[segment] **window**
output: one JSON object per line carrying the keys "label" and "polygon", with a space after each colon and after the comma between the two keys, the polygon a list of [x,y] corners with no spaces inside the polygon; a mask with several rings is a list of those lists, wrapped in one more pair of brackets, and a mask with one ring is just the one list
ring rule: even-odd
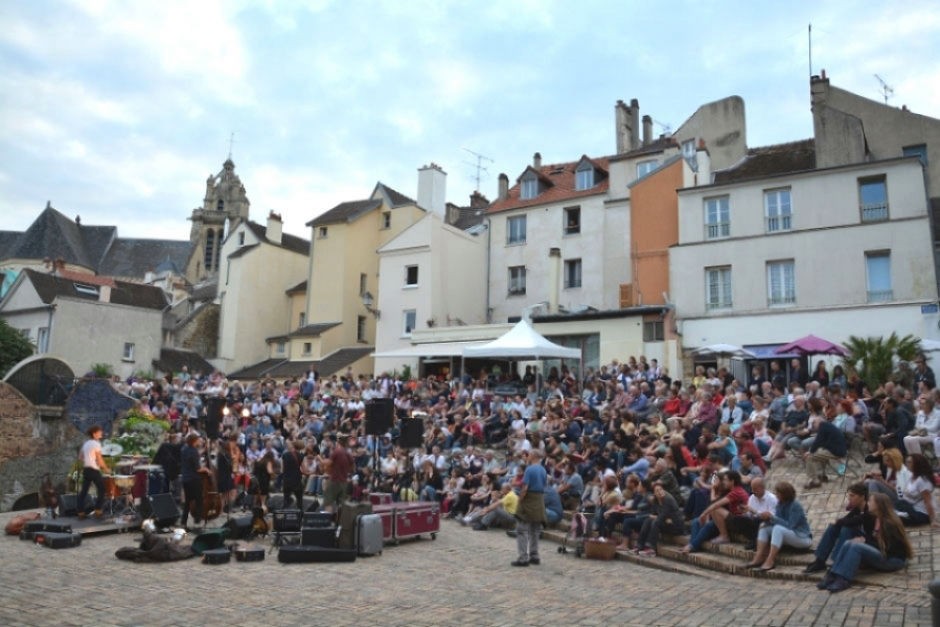
{"label": "window", "polygon": [[764,199],[766,226],[766,232],[770,233],[782,231],[787,231],[791,229],[791,218],[792,214],[791,209],[790,188],[782,188],[784,189],[765,190],[764,195]]}
{"label": "window", "polygon": [[565,261],[564,271],[565,269],[564,286],[566,288],[577,288],[581,287],[582,263],[581,259],[574,259]]}
{"label": "window", "polygon": [[391,211],[387,211],[382,213],[382,229],[389,229],[391,226]]}
{"label": "window", "polygon": [[526,241],[526,218],[525,214],[520,216],[514,216],[507,218],[507,244],[524,244]]}
{"label": "window", "polygon": [[564,234],[567,235],[580,234],[580,207],[569,207],[564,209]]}
{"label": "window", "polygon": [[705,235],[706,239],[714,239],[730,236],[730,221],[729,196],[705,199]]}
{"label": "window", "polygon": [[590,164],[585,163],[580,165],[576,171],[576,190],[586,190],[595,186],[595,170]]}
{"label": "window", "polygon": [[643,321],[643,342],[651,342],[664,341],[664,325],[663,321]]}
{"label": "window", "polygon": [[405,287],[413,287],[418,285],[418,265],[410,265],[405,267]]}
{"label": "window", "polygon": [[99,293],[98,288],[92,285],[81,283],[76,282],[73,283],[75,291],[83,295],[89,296],[98,297]]}
{"label": "window", "polygon": [[768,305],[788,305],[796,303],[794,260],[789,260],[767,262],[767,275]]}
{"label": "window", "polygon": [[276,354],[281,355],[285,354],[286,350],[286,342],[282,340],[276,341]]}
{"label": "window", "polygon": [[520,199],[526,200],[535,198],[538,194],[538,179],[533,175],[528,176],[530,177],[521,180]]}
{"label": "window", "polygon": [[696,153],[696,144],[694,138],[682,142],[682,153],[684,158],[689,159],[695,157]]}
{"label": "window", "polygon": [[731,266],[722,266],[718,267],[706,268],[706,307],[708,310],[730,308],[732,305]]}
{"label": "window", "polygon": [[122,359],[125,361],[134,361],[135,344],[127,342],[124,343]]}
{"label": "window", "polygon": [[307,342],[303,343],[303,355],[307,356],[311,354],[312,352],[312,343],[310,342]]}
{"label": "window", "polygon": [[874,251],[866,253],[867,291],[867,301],[871,303],[888,301],[893,299],[891,274],[890,251]]}
{"label": "window", "polygon": [[654,170],[658,167],[658,161],[654,159],[655,160],[648,160],[637,163],[636,168],[637,174],[637,178],[640,178],[648,174]]}
{"label": "window", "polygon": [[862,222],[867,222],[887,220],[889,216],[886,183],[886,177],[882,176],[859,179],[859,193],[861,218]]}
{"label": "window", "polygon": [[367,273],[361,273],[359,283],[359,295],[362,296],[367,292]]}
{"label": "window", "polygon": [[220,199],[216,202],[216,207],[217,211],[224,211],[224,200]]}
{"label": "window", "polygon": [[48,352],[49,327],[40,327],[38,330],[37,342],[36,347],[38,353],[44,353]]}
{"label": "window", "polygon": [[366,342],[366,318],[363,316],[357,316],[357,341],[362,343]]}
{"label": "window", "polygon": [[927,148],[926,144],[920,144],[918,145],[908,146],[903,148],[902,151],[903,156],[917,156],[925,168],[928,164],[927,157]]}
{"label": "window", "polygon": [[403,313],[403,327],[402,336],[410,337],[416,325],[416,310],[405,310]]}
{"label": "window", "polygon": [[305,324],[305,312],[299,312],[298,321],[298,328],[302,328]]}
{"label": "window", "polygon": [[320,226],[318,230],[318,238],[326,238],[328,234],[328,227],[324,226]]}
{"label": "window", "polygon": [[509,295],[524,295],[526,292],[526,270],[525,266],[515,266],[508,269],[508,291]]}
{"label": "window", "polygon": [[215,235],[214,230],[210,229],[206,231],[205,241],[204,262],[204,266],[208,272],[213,268],[214,261]]}

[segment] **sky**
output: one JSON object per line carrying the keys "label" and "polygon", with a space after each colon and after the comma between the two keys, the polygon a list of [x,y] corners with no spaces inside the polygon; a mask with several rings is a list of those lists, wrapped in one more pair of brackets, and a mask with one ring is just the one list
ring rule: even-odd
{"label": "sky", "polygon": [[285,231],[309,238],[305,223],[341,202],[367,198],[378,181],[416,198],[417,168],[434,161],[447,172],[447,201],[467,205],[481,163],[479,191],[493,200],[501,171],[514,181],[538,150],[546,164],[614,154],[614,104],[634,98],[655,121],[654,134],[677,128],[701,105],[733,94],[745,98],[749,147],[810,138],[808,25],[812,24],[812,73],[825,69],[833,85],[879,101],[882,97],[880,78],[893,89],[889,104],[940,119],[940,4],[933,0],[888,3],[865,0],[789,2],[480,0],[471,2],[408,0],[385,1],[167,0],[10,0],[0,3],[0,230],[25,230],[49,201],[67,216],[81,215],[83,224],[117,225],[120,236],[188,239],[190,211],[202,203],[207,175],[218,173],[230,152],[251,203],[251,219],[263,223],[270,209],[283,214]]}

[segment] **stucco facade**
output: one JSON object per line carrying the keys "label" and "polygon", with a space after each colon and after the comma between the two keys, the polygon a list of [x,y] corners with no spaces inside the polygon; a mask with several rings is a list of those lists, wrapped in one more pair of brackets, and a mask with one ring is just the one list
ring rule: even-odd
{"label": "stucco facade", "polygon": [[[817,170],[736,183],[681,190],[679,194],[679,244],[670,250],[670,279],[685,349],[720,342],[742,345],[780,343],[811,333],[842,342],[850,335],[880,335],[894,331],[926,337],[933,322],[920,313],[920,306],[937,302],[929,220],[922,167],[916,158],[902,158]],[[706,204],[722,199],[728,210],[727,236],[708,239]],[[867,181],[883,181],[888,203],[874,215],[862,207],[859,188]],[[765,204],[768,194],[785,193],[790,207],[787,229],[768,221]],[[874,292],[872,258],[879,258],[880,283]],[[774,278],[783,266],[787,266],[786,288]]]}
{"label": "stucco facade", "polygon": [[[414,331],[458,324],[475,325],[485,323],[485,234],[474,236],[448,225],[435,212],[429,214],[379,249],[378,287],[380,296],[378,307],[381,315],[376,324],[376,353],[411,346]],[[375,357],[375,373],[395,371],[405,365],[402,359]],[[418,361],[415,357],[404,361],[417,373]]]}
{"label": "stucco facade", "polygon": [[280,230],[280,221],[269,219],[267,228],[241,221],[223,244],[221,252],[223,260],[219,278],[218,299],[220,307],[218,358],[213,363],[222,370],[228,372],[268,358],[269,348],[265,339],[295,328],[298,319],[292,318],[291,299],[286,291],[304,281],[308,268],[308,257],[301,242],[291,242],[294,246],[285,246]]}

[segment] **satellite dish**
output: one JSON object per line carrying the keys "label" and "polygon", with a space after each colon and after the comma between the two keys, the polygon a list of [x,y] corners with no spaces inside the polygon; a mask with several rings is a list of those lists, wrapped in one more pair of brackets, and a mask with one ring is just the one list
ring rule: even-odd
{"label": "satellite dish", "polygon": [[111,457],[121,455],[123,452],[123,448],[119,444],[111,442],[105,442],[102,447],[102,455]]}

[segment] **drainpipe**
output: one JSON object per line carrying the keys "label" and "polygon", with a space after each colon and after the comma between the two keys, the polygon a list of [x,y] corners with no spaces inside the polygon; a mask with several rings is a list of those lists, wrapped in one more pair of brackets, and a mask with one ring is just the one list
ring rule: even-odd
{"label": "drainpipe", "polygon": [[485,313],[485,319],[487,324],[492,324],[492,314],[490,296],[490,276],[491,264],[490,260],[491,248],[491,218],[486,218],[487,230],[486,258],[485,265],[486,280]]}
{"label": "drainpipe", "polygon": [[53,318],[57,305],[54,303],[48,306],[48,317],[46,343],[44,353],[49,353],[52,343],[52,334]]}

